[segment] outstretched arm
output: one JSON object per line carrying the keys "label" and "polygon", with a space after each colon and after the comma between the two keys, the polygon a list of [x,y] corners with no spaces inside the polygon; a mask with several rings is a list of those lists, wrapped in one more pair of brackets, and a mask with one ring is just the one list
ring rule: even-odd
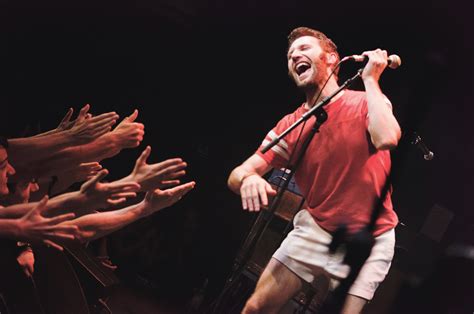
{"label": "outstretched arm", "polygon": [[123,227],[139,219],[143,218],[164,208],[172,205],[178,201],[195,186],[195,182],[190,182],[165,190],[157,190],[147,193],[143,201],[137,204],[121,209],[112,211],[89,214],[64,223],[65,225],[72,224],[79,227],[78,236],[79,240],[84,242],[93,240],[102,237]]}
{"label": "outstretched arm", "polygon": [[[128,198],[136,196],[136,192],[141,188],[136,182],[118,182],[104,183],[98,182],[108,174],[108,170],[102,169],[96,176],[84,183],[79,191],[61,194],[51,199],[46,206],[48,214],[56,215],[65,211],[74,211],[78,214],[88,213],[96,209],[102,208],[106,208],[110,206],[115,206],[123,202]],[[18,218],[31,210],[38,203],[28,203],[24,204],[19,204],[5,207],[0,210],[0,218]]]}
{"label": "outstretched arm", "polygon": [[36,167],[32,168],[21,169],[17,167],[18,173],[24,172],[28,173],[32,173],[33,177],[46,177],[61,172],[72,164],[77,164],[98,161],[115,156],[123,149],[137,147],[143,139],[144,133],[144,125],[140,123],[134,122],[138,115],[138,111],[136,109],[131,116],[127,117],[113,130],[103,135],[92,142],[87,144],[70,147],[61,150],[55,153],[54,157],[42,160],[42,162],[36,164]]}
{"label": "outstretched arm", "polygon": [[151,152],[151,147],[148,145],[136,161],[133,171],[128,176],[121,179],[117,182],[137,182],[141,187],[141,191],[150,191],[158,188],[161,189],[179,184],[180,182],[178,178],[185,175],[185,169],[187,166],[186,162],[183,162],[181,158],[174,158],[165,160],[165,161],[154,164],[148,164],[147,161]]}
{"label": "outstretched arm", "polygon": [[20,218],[16,219],[0,219],[0,236],[35,244],[46,244],[62,250],[62,247],[56,243],[66,240],[74,240],[78,228],[73,224],[62,225],[62,223],[75,217],[76,216],[72,213],[65,214],[49,218],[45,217],[48,211],[47,206],[48,198],[46,195],[40,202],[36,203],[33,208]]}
{"label": "outstretched arm", "polygon": [[53,158],[59,150],[69,147],[88,143],[110,131],[112,126],[118,118],[118,115],[114,112],[105,113],[91,118],[86,118],[89,105],[86,105],[79,114],[73,125],[68,129],[63,129],[52,132],[44,133],[40,136],[36,136],[23,138],[15,138],[9,140],[9,156],[11,163],[20,168],[34,164],[41,160]]}

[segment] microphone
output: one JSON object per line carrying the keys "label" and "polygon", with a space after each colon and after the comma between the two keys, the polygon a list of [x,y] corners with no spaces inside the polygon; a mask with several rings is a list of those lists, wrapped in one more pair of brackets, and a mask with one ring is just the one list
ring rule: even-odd
{"label": "microphone", "polygon": [[414,132],[414,137],[415,135],[414,141],[413,139],[412,144],[416,145],[423,153],[423,158],[428,161],[433,159],[434,157],[434,153],[431,151],[429,149],[426,145],[422,140],[422,139],[419,135]]}
{"label": "microphone", "polygon": [[[389,56],[388,56],[387,60],[389,68],[394,69],[398,68],[401,64],[402,63],[401,59],[398,55],[394,54]],[[364,62],[368,60],[368,57],[364,55],[351,55],[353,56],[348,56],[344,57],[341,61],[341,63],[350,60],[352,60],[356,62]]]}

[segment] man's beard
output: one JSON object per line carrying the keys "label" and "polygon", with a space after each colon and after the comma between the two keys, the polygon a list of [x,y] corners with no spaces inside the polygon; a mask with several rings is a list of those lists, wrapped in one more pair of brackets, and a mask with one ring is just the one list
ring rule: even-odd
{"label": "man's beard", "polygon": [[315,69],[311,77],[302,82],[297,79],[298,78],[293,78],[298,88],[302,89],[303,91],[318,90],[322,87],[325,82],[327,78],[327,68],[326,64],[324,64],[322,60],[320,62],[316,63],[314,63]]}
{"label": "man's beard", "polygon": [[314,62],[312,63],[315,68],[313,71],[312,75],[308,80],[308,78],[303,82],[299,81],[297,76],[295,78],[296,73],[293,72],[292,77],[298,88],[299,88],[306,92],[307,91],[319,90],[325,83],[327,79],[327,72],[328,67],[325,62],[325,54],[323,51],[318,58],[318,62]]}

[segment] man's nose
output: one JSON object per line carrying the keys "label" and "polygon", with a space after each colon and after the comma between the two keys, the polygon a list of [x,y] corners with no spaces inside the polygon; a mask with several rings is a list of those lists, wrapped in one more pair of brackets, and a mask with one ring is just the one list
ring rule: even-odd
{"label": "man's nose", "polygon": [[8,164],[8,167],[7,174],[11,176],[15,174],[16,172],[16,171],[11,164]]}

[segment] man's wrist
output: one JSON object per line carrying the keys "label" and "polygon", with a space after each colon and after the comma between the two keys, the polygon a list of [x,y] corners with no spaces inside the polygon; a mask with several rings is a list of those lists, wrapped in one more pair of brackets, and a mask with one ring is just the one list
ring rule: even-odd
{"label": "man's wrist", "polygon": [[256,175],[258,176],[258,174],[253,172],[249,173],[244,174],[240,180],[240,185],[242,185],[245,179],[246,179],[251,176]]}

